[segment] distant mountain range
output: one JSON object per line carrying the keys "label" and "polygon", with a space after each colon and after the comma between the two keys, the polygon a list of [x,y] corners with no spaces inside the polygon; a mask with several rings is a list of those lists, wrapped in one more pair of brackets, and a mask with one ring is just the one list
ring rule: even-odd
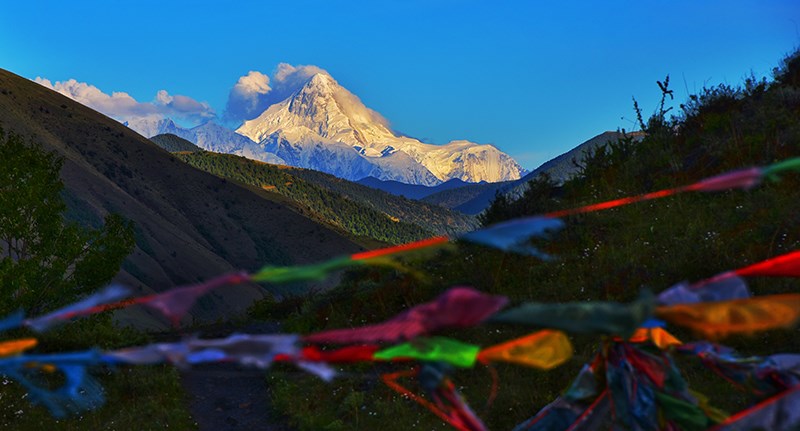
{"label": "distant mountain range", "polygon": [[129,121],[124,124],[146,137],[151,138],[155,136],[169,134],[177,136],[186,140],[204,150],[220,153],[233,154],[268,163],[279,164],[287,164],[284,160],[272,153],[263,151],[255,142],[233,131],[213,122],[208,122],[189,129],[179,126],[170,119],[152,119],[148,118],[135,121]]}
{"label": "distant mountain range", "polygon": [[[136,249],[126,260],[115,281],[140,289],[144,293],[202,280],[237,270],[254,270],[266,264],[282,265],[318,262],[335,256],[364,250],[352,236],[299,211],[284,198],[268,191],[224,179],[194,168],[118,122],[37,83],[0,69],[0,126],[7,132],[13,132],[65,158],[61,174],[70,218],[84,225],[95,226],[103,223],[103,217],[110,212],[119,213],[135,223]],[[255,300],[264,297],[263,289],[252,283],[218,290],[202,298],[189,315],[198,320],[214,320],[242,312]],[[117,314],[118,321],[154,328],[168,324],[153,317],[140,307],[131,307]]]}
{"label": "distant mountain range", "polygon": [[491,145],[480,145],[467,141],[453,141],[444,145],[427,144],[392,131],[383,117],[369,108],[328,74],[320,72],[312,76],[296,91],[283,101],[273,104],[257,117],[245,122],[235,132],[212,122],[188,129],[179,126],[169,119],[144,119],[125,123],[147,138],[168,132],[186,139],[208,151],[233,154],[270,163],[283,164],[317,170],[350,180],[359,180],[370,176],[380,179],[418,185],[434,186],[455,178],[467,182],[494,182],[518,179],[527,172],[509,156]]}

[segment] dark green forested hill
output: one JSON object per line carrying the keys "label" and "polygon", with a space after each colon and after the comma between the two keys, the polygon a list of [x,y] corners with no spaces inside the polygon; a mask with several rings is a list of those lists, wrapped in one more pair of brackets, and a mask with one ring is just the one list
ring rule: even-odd
{"label": "dark green forested hill", "polygon": [[150,140],[169,152],[180,152],[178,151],[196,152],[203,151],[202,149],[189,141],[174,134],[165,133],[151,137]]}
{"label": "dark green forested hill", "polygon": [[198,153],[182,153],[175,155],[195,167],[213,174],[245,183],[285,196],[313,214],[317,218],[358,236],[368,237],[391,243],[398,243],[416,240],[437,234],[459,232],[472,228],[476,223],[474,219],[435,206],[422,204],[400,197],[394,196],[325,174],[309,170],[271,165],[237,156],[206,152]]}
{"label": "dark green forested hill", "polygon": [[439,234],[460,233],[475,229],[479,225],[476,218],[456,211],[452,211],[435,204],[423,203],[414,199],[409,199],[336,177],[332,175],[318,171],[300,168],[288,168],[292,175],[296,176],[365,204],[379,211],[396,217],[404,221],[422,226]]}
{"label": "dark green forested hill", "polygon": [[[768,182],[749,191],[738,190],[716,193],[688,193],[609,210],[564,218],[566,228],[548,241],[536,242],[558,259],[550,262],[492,251],[482,247],[459,243],[458,250],[409,264],[429,278],[393,272],[370,270],[350,273],[339,287],[296,310],[272,306],[273,312],[284,312],[286,329],[304,331],[354,326],[381,321],[412,305],[429,299],[451,285],[472,285],[485,292],[508,295],[514,304],[523,301],[560,302],[598,300],[632,300],[644,286],[658,292],[682,280],[694,281],[800,248],[800,173],[788,173],[778,182]],[[481,218],[487,224],[523,216],[583,205],[691,183],[726,171],[800,156],[800,54],[787,58],[770,81],[747,80],[741,87],[721,86],[709,88],[675,108],[676,116],[668,118],[668,106],[660,106],[649,120],[644,115],[641,127],[646,134],[637,143],[631,138],[598,147],[583,161],[580,175],[558,186],[545,178],[537,179],[517,202],[500,197]],[[381,388],[368,387],[360,379],[340,379],[332,385],[317,384],[311,378],[286,384],[271,379],[277,405],[305,429],[313,429],[327,419],[339,418],[342,430],[359,421],[359,429],[445,429],[435,417]],[[491,429],[511,429],[559,395],[597,346],[597,338],[575,336],[576,357],[556,370],[543,372],[517,367],[497,367],[501,389],[491,407],[483,404],[491,392],[492,381],[484,369],[460,371],[453,378]],[[749,400],[699,364],[680,364],[690,385],[709,396],[712,404],[732,413],[745,407]],[[759,354],[800,351],[800,341],[795,330],[779,330],[721,341],[745,353]],[[484,346],[526,333],[513,327],[491,326],[445,334]],[[747,279],[755,295],[800,290],[796,279]],[[347,406],[350,399],[356,399],[375,415],[358,417]],[[670,327],[670,331],[685,342],[697,339],[691,333]],[[313,407],[314,417],[303,415]]]}

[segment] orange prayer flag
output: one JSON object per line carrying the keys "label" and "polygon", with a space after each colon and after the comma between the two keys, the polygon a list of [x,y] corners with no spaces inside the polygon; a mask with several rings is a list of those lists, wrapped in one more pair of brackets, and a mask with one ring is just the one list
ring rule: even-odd
{"label": "orange prayer flag", "polygon": [[38,343],[37,339],[33,338],[28,338],[26,339],[22,339],[9,341],[0,343],[0,357],[11,356],[32,348],[36,346]]}
{"label": "orange prayer flag", "polygon": [[573,348],[568,338],[563,332],[554,330],[542,330],[521,338],[516,339],[484,349],[478,355],[478,359],[482,362],[499,361],[515,363],[521,365],[547,370],[556,367],[570,358],[573,353]]}
{"label": "orange prayer flag", "polygon": [[677,325],[687,327],[708,338],[718,338],[733,334],[744,334],[794,325],[800,316],[800,294],[779,294],[728,301],[681,304],[656,308],[656,315],[660,318]]}
{"label": "orange prayer flag", "polygon": [[638,328],[634,334],[629,340],[630,342],[639,343],[650,341],[662,350],[675,345],[681,345],[683,343],[667,331],[659,327],[655,327],[653,328]]}

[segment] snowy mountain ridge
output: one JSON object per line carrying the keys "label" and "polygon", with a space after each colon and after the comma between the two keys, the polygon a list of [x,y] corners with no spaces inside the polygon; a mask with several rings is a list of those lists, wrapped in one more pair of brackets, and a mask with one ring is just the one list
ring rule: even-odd
{"label": "snowy mountain ridge", "polygon": [[148,138],[161,134],[168,133],[176,135],[193,143],[199,147],[207,151],[237,155],[273,164],[287,164],[284,160],[272,153],[265,151],[250,139],[214,122],[208,122],[189,129],[176,125],[172,119],[145,118],[134,121],[129,121],[124,124],[140,134]]}
{"label": "snowy mountain ridge", "polygon": [[365,106],[359,98],[343,87],[327,73],[316,73],[286,99],[270,106],[257,117],[244,122],[235,132],[211,121],[190,129],[182,128],[169,119],[143,119],[127,125],[148,138],[161,133],[172,133],[192,142],[205,150],[235,154],[270,163],[277,163],[323,171],[350,180],[358,180],[369,176],[411,184],[433,186],[455,178],[468,182],[494,182],[518,179],[525,173],[524,169],[509,156],[491,145],[481,145],[464,140],[454,141],[444,145],[427,144],[413,138],[399,135],[390,129],[388,121],[378,113]]}
{"label": "snowy mountain ridge", "polygon": [[[388,122],[379,114],[365,106],[358,98],[336,82],[331,76],[324,73],[317,73],[301,88],[284,101],[274,104],[256,118],[246,122],[236,131],[256,142],[273,139],[272,135],[279,132],[294,142],[309,142],[318,141],[322,138],[347,144],[354,149],[360,156],[381,167],[384,173],[372,176],[382,179],[399,181],[414,184],[435,185],[453,178],[469,182],[489,181],[494,182],[520,178],[524,171],[512,158],[491,145],[480,145],[467,141],[453,141],[445,145],[425,144],[414,138],[399,136],[388,127]],[[403,164],[393,159],[391,163],[382,159],[404,153]],[[406,164],[412,160],[425,169]],[[425,175],[424,170],[429,171],[434,178]]]}

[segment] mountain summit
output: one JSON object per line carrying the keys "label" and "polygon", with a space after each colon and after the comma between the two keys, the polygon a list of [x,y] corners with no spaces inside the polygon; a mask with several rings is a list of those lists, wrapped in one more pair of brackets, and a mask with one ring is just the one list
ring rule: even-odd
{"label": "mountain summit", "polygon": [[244,122],[235,132],[211,121],[190,129],[181,127],[168,118],[146,117],[124,123],[130,128],[149,138],[159,134],[170,133],[186,139],[205,150],[238,155],[272,164],[282,164],[321,171],[349,180],[355,181],[368,177],[417,185],[434,186],[453,179],[469,182],[498,182],[518,179],[526,173],[516,161],[492,145],[481,145],[465,140],[452,141],[444,145],[432,145],[394,132],[385,118],[364,105],[359,98],[343,87],[327,73],[321,72],[311,76],[285,99],[270,106],[256,118]]}
{"label": "mountain summit", "polygon": [[[271,106],[258,117],[243,124],[237,132],[257,142],[261,141],[271,134],[282,130],[296,132],[306,136],[322,137],[331,140],[348,144],[352,147],[368,148],[373,143],[395,138],[394,134],[389,129],[386,120],[375,112],[364,106],[358,98],[336,82],[333,78],[324,73],[316,73],[299,90],[283,101]],[[368,156],[381,156],[380,152],[370,152]]]}
{"label": "mountain summit", "polygon": [[290,164],[329,172],[342,177],[355,180],[369,176],[385,180],[394,180],[412,184],[433,185],[455,178],[469,182],[489,181],[494,182],[520,178],[524,171],[512,158],[491,145],[480,145],[467,141],[454,141],[444,145],[430,145],[409,137],[401,136],[391,130],[386,119],[363,104],[359,98],[340,85],[334,78],[325,73],[317,73],[286,99],[271,106],[256,118],[245,122],[236,132],[258,143],[265,151],[273,153]]}

